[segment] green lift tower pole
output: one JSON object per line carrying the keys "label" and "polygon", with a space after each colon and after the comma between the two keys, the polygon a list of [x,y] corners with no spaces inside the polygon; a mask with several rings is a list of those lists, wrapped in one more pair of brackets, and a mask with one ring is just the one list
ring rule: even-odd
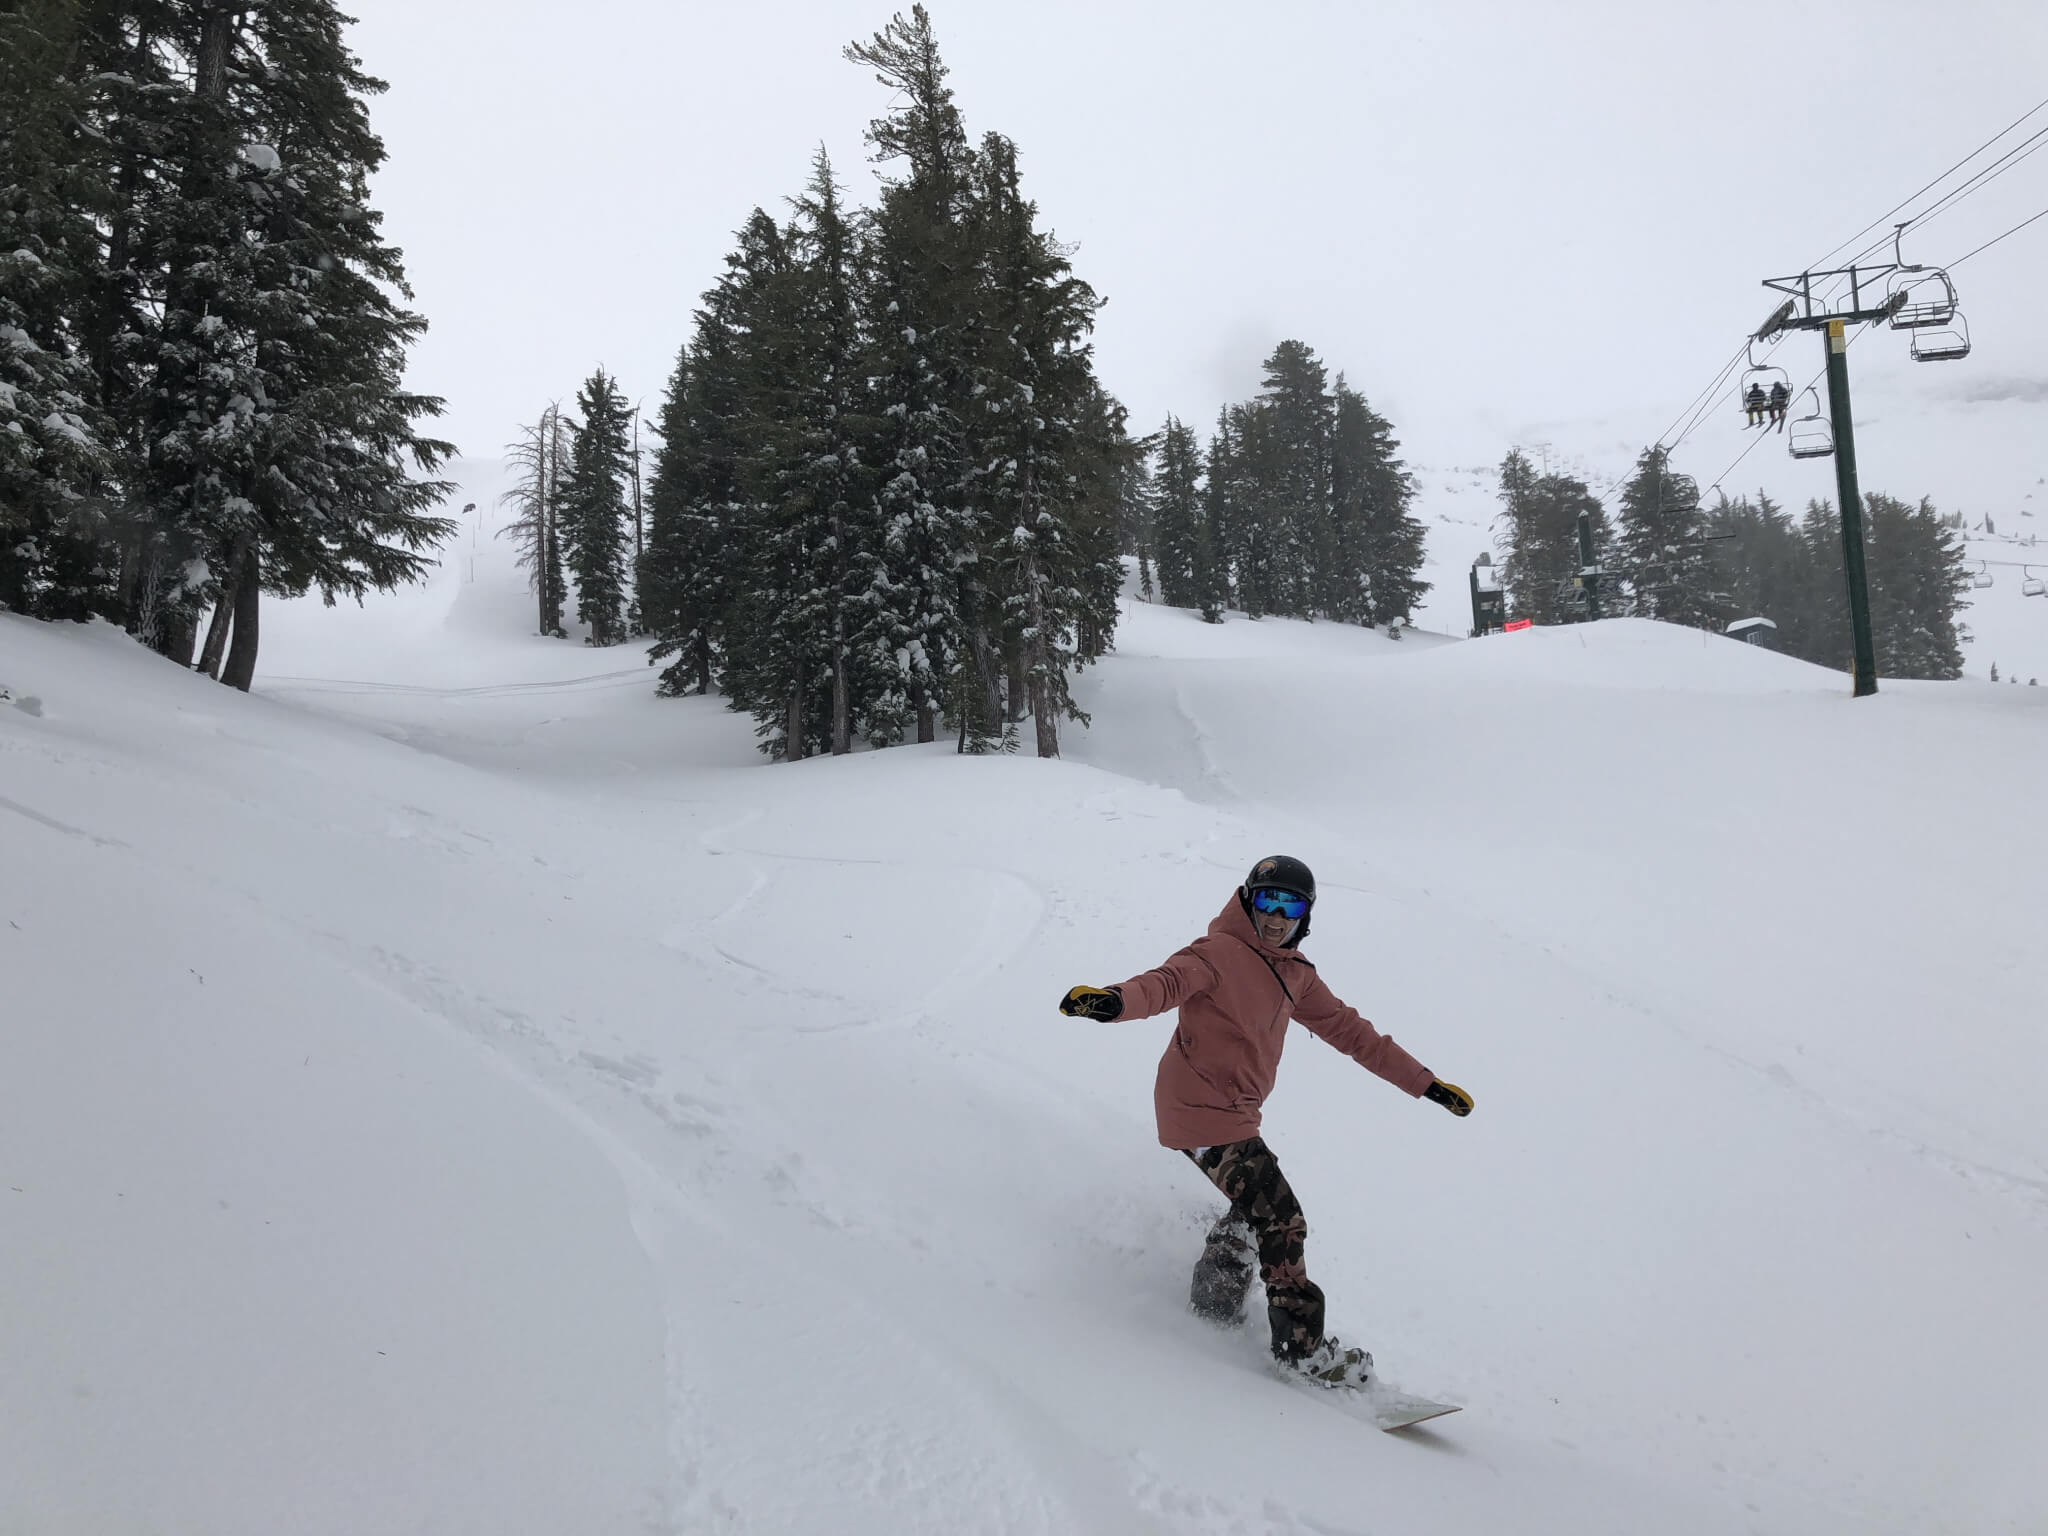
{"label": "green lift tower pole", "polygon": [[[1909,298],[1909,289],[1892,283],[1887,293],[1881,286],[1896,273],[1924,271],[1893,262],[1872,267],[1857,266],[1765,280],[1765,287],[1788,296],[1753,337],[1757,341],[1769,341],[1792,329],[1820,331],[1824,337],[1835,465],[1853,643],[1852,674],[1853,697],[1871,696],[1878,691],[1866,571],[1862,506],[1858,484],[1846,357],[1848,325],[1895,321]],[[1882,300],[1867,302],[1883,291]]]}
{"label": "green lift tower pole", "polygon": [[1858,483],[1846,355],[1847,344],[1843,320],[1831,319],[1825,329],[1826,367],[1835,451],[1834,455],[1853,643],[1853,696],[1862,697],[1878,692],[1865,562],[1862,508]]}

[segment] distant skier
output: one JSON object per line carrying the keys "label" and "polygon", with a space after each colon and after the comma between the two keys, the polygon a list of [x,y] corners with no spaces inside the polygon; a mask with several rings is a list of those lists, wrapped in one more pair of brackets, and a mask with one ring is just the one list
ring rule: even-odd
{"label": "distant skier", "polygon": [[1260,859],[1201,937],[1156,968],[1112,988],[1073,987],[1060,1002],[1062,1013],[1104,1021],[1145,1018],[1178,1007],[1179,1021],[1158,1069],[1154,1101],[1161,1144],[1186,1154],[1232,1204],[1213,1226],[1194,1272],[1189,1304],[1200,1316],[1231,1324],[1243,1321],[1254,1247],[1266,1294],[1272,1353],[1282,1364],[1330,1387],[1361,1386],[1370,1378],[1372,1356],[1324,1334],[1325,1300],[1305,1269],[1306,1219],[1274,1155],[1259,1134],[1262,1104],[1274,1085],[1288,1021],[1294,1019],[1382,1078],[1461,1117],[1473,1109],[1472,1096],[1435,1076],[1331,992],[1296,946],[1308,932],[1316,885],[1308,866],[1289,856]]}
{"label": "distant skier", "polygon": [[1768,407],[1768,398],[1760,383],[1752,383],[1744,395],[1744,402],[1747,413],[1747,426],[1755,426],[1763,424]]}
{"label": "distant skier", "polygon": [[1790,397],[1790,391],[1785,382],[1781,380],[1774,383],[1769,393],[1768,400],[1769,419],[1782,433],[1786,421]]}

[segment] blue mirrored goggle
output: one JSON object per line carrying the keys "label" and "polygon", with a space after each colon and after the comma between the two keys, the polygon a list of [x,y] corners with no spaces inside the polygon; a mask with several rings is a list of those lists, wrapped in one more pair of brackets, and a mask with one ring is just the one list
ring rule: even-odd
{"label": "blue mirrored goggle", "polygon": [[1305,897],[1289,891],[1273,889],[1263,889],[1253,893],[1252,902],[1254,909],[1261,913],[1282,915],[1290,919],[1298,920],[1306,914],[1309,908],[1309,902]]}

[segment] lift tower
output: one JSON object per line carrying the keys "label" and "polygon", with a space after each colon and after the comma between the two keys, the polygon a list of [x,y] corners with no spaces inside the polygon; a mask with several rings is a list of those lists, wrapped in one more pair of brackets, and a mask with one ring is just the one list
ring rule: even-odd
{"label": "lift tower", "polygon": [[[1862,697],[1878,691],[1865,562],[1862,509],[1857,474],[1846,357],[1847,325],[1891,319],[1907,300],[1906,289],[1887,290],[1888,280],[1901,269],[1896,262],[1882,265],[1807,272],[1795,276],[1765,280],[1764,286],[1789,296],[1755,333],[1755,340],[1769,342],[1788,330],[1818,330],[1825,334],[1827,379],[1853,643],[1853,696]],[[1816,295],[1816,285],[1831,290],[1831,296]]]}

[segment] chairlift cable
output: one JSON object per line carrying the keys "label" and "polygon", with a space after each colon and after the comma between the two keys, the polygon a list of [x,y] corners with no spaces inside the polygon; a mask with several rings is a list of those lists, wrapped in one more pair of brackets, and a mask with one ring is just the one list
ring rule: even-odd
{"label": "chairlift cable", "polygon": [[2048,145],[2048,128],[2043,128],[1980,171],[1968,181],[1946,194],[1927,209],[1907,220],[1906,228],[1914,228],[1950,208],[2014,168],[2032,155]]}
{"label": "chairlift cable", "polygon": [[1807,271],[1815,270],[1867,233],[1890,220],[1892,216],[1908,206],[2039,112],[2048,107],[2048,97],[2044,99],[1968,154],[1875,220],[1825,254],[1819,261],[1809,264]]}
{"label": "chairlift cable", "polygon": [[2022,229],[2048,216],[2048,207],[2038,212],[1968,253],[1947,265],[1952,269]]}
{"label": "chairlift cable", "polygon": [[1731,358],[1721,368],[1705,388],[1696,395],[1657,439],[1655,446],[1664,446],[1664,441],[1681,423],[1690,420],[1702,400],[1713,393],[1724,379],[1746,355],[1746,345],[1737,349]]}

